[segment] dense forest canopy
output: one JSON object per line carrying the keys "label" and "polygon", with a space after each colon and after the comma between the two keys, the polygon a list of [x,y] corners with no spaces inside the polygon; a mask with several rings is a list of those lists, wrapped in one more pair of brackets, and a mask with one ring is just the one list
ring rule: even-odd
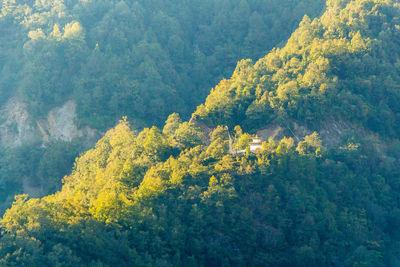
{"label": "dense forest canopy", "polygon": [[26,265],[31,266],[142,266],[146,265],[181,266],[227,265],[302,266],[351,266],[368,263],[367,266],[398,265],[400,213],[398,199],[400,174],[397,163],[380,157],[373,144],[350,144],[328,152],[316,133],[307,137],[296,145],[292,138],[284,138],[277,143],[272,139],[263,143],[263,149],[257,153],[235,156],[228,154],[227,127],[218,126],[210,135],[211,144],[205,145],[201,140],[202,132],[192,124],[178,122],[171,118],[162,131],[154,126],[139,133],[131,131],[126,120],[108,132],[96,145],[77,160],[72,175],[65,177],[62,191],[41,199],[27,199],[26,195],[18,196],[11,209],[6,212],[1,222],[2,228],[0,262],[6,266]]}
{"label": "dense forest canopy", "polygon": [[[188,118],[197,105],[205,99],[210,87],[222,78],[231,75],[237,61],[242,58],[259,58],[274,46],[286,40],[304,15],[317,16],[324,8],[323,0],[299,0],[291,1],[261,0],[153,1],[75,0],[39,1],[5,0],[1,2],[0,25],[0,107],[11,98],[22,100],[26,103],[34,124],[48,116],[49,110],[61,106],[68,100],[74,100],[77,104],[76,124],[80,128],[87,126],[104,132],[115,125],[122,116],[129,116],[132,126],[137,129],[155,124],[160,126],[170,113],[179,112],[183,118]],[[54,139],[44,147],[39,140],[14,148],[0,148],[0,212],[9,206],[14,194],[34,191],[36,195],[46,195],[60,188],[60,177],[68,173],[76,156],[95,143],[77,139],[70,143]],[[11,131],[20,131],[13,123]]]}
{"label": "dense forest canopy", "polygon": [[[400,243],[400,192],[399,92],[400,5],[394,0],[329,0],[324,14],[315,20],[306,16],[284,46],[275,48],[254,63],[249,59],[240,61],[230,79],[223,79],[211,92],[204,104],[198,106],[189,123],[173,112],[162,125],[136,130],[125,117],[89,150],[76,159],[72,173],[64,177],[61,190],[42,198],[19,195],[0,221],[0,264],[7,266],[318,266],[398,266]],[[64,39],[78,46],[84,44],[90,34],[84,20],[76,20],[63,27],[52,27],[50,35],[45,28],[29,34],[44,42],[51,39],[62,46],[52,52],[65,51]],[[289,136],[264,140],[261,148],[251,154],[248,144],[257,130],[269,124],[287,125],[295,122],[303,124],[314,132],[303,136]],[[342,134],[337,144],[328,146],[317,132],[327,123],[341,120],[353,125],[354,130]],[[52,152],[46,155],[42,170],[50,169],[52,160],[62,149],[63,143],[54,143]],[[106,68],[93,56],[95,69],[111,80],[110,70],[124,71],[110,65]],[[123,38],[134,37],[121,35],[115,44],[110,40],[108,51],[116,55],[123,50]],[[103,44],[95,42],[93,53],[106,55]],[[125,11],[129,12],[128,4],[120,2],[121,22]],[[34,16],[22,24],[38,23],[43,16]],[[99,17],[96,9],[88,9],[88,16]],[[243,149],[244,153],[232,153],[231,147]],[[88,5],[93,2],[83,2],[75,8]],[[34,48],[36,44],[32,38],[28,43]],[[167,10],[168,1],[159,5]],[[62,12],[56,8],[46,12]],[[66,3],[66,10],[75,5]]]}
{"label": "dense forest canopy", "polygon": [[196,105],[200,104],[208,93],[210,87],[223,77],[229,76],[240,58],[259,58],[275,45],[287,39],[304,14],[319,15],[324,6],[322,0],[286,0],[282,1],[264,0],[251,1],[245,0],[169,1],[117,1],[113,0],[69,1],[6,1],[2,4],[0,23],[0,39],[2,46],[0,50],[0,102],[5,102],[9,96],[18,95],[26,100],[32,112],[38,116],[44,116],[50,108],[61,104],[70,98],[78,102],[79,123],[103,130],[110,128],[123,116],[128,115],[137,128],[154,124],[160,125],[171,112],[178,112],[188,117]]}
{"label": "dense forest canopy", "polygon": [[194,116],[212,125],[225,124],[233,125],[240,124],[252,129],[276,122],[281,123],[290,119],[299,121],[306,124],[312,128],[320,126],[322,121],[331,120],[344,120],[384,135],[399,136],[400,122],[400,62],[400,17],[399,4],[394,1],[328,1],[327,11],[319,18],[312,20],[306,16],[283,48],[274,49],[267,55],[254,63],[250,60],[242,60],[237,66],[232,78],[222,80],[211,92],[204,105],[199,106]]}

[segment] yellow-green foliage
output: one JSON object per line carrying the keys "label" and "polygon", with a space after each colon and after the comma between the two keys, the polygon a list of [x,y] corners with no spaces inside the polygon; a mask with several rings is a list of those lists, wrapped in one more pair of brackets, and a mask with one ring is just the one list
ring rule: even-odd
{"label": "yellow-green foliage", "polygon": [[270,53],[253,64],[249,59],[239,62],[235,71],[230,79],[221,81],[211,92],[204,104],[197,109],[194,116],[211,125],[224,124],[232,125],[239,124],[250,129],[263,126],[271,122],[281,123],[289,118],[299,120],[317,128],[321,125],[319,121],[325,118],[343,119],[355,122],[364,122],[370,129],[384,133],[398,132],[398,127],[379,119],[379,114],[399,126],[400,124],[395,114],[399,111],[396,106],[389,103],[394,100],[398,103],[397,85],[391,84],[383,85],[382,81],[389,78],[399,81],[397,61],[399,57],[400,45],[392,40],[398,39],[398,18],[400,11],[399,5],[390,1],[368,0],[358,1],[330,1],[327,5],[327,10],[321,17],[313,20],[306,16],[283,48],[273,49]]}
{"label": "yellow-green foliage", "polygon": [[[100,2],[88,0],[44,0],[36,1],[4,0],[0,6],[0,54],[1,62],[0,83],[0,103],[4,103],[12,96],[17,95],[25,100],[32,115],[44,118],[53,107],[63,105],[66,99],[74,99],[77,103],[77,120],[80,125],[86,125],[104,131],[112,127],[121,116],[128,115],[139,126],[160,125],[171,112],[180,112],[187,118],[197,105],[203,101],[209,89],[219,79],[230,74],[234,69],[236,62],[245,57],[258,58],[275,45],[287,38],[305,13],[315,16],[323,9],[323,0],[263,0],[259,1],[237,0],[223,2],[219,0],[182,2],[178,0],[167,2],[160,0],[117,1],[109,0]],[[248,94],[248,87],[244,86],[240,93]],[[280,22],[284,15],[285,23]]]}
{"label": "yellow-green foliage", "polygon": [[[251,154],[246,143],[251,136],[239,127],[234,128],[236,137],[240,136],[247,149],[245,154],[233,155],[228,152],[228,127],[218,125],[211,133],[209,146],[201,141],[201,131],[190,122],[181,122],[177,113],[168,118],[163,131],[155,127],[145,129],[139,133],[132,131],[126,119],[110,130],[95,146],[77,159],[72,173],[65,177],[61,191],[43,198],[30,199],[25,195],[18,196],[1,221],[0,266],[307,266],[362,266],[394,266],[399,262],[397,253],[400,233],[399,181],[397,139],[384,157],[375,135],[359,140],[344,137],[341,147],[327,150],[315,131],[296,144],[293,138],[283,137],[279,142],[269,139],[258,153]],[[222,121],[232,127],[239,121],[254,131],[260,123],[275,119],[283,123],[288,119],[300,119],[310,122],[323,123],[328,114],[343,119],[343,114],[378,132],[387,124],[389,133],[396,133],[397,121],[396,92],[397,50],[386,51],[388,47],[397,48],[399,6],[391,1],[365,0],[330,0],[325,14],[319,19],[304,18],[298,29],[283,48],[274,50],[254,64],[249,59],[240,62],[232,78],[221,82],[212,92],[205,104],[198,108],[195,117],[217,124]],[[241,1],[239,11],[246,11],[246,1]],[[124,3],[120,2],[120,11],[124,11]],[[371,109],[379,114],[372,118]]]}
{"label": "yellow-green foliage", "polygon": [[[365,208],[371,207],[384,214],[393,226],[398,224],[398,208],[380,203],[398,195],[390,186],[394,181],[386,172],[396,165],[389,160],[373,171],[366,171],[370,160],[377,160],[371,146],[362,146],[370,154],[363,154],[352,142],[331,154],[326,152],[317,133],[305,137],[296,147],[292,138],[283,138],[277,145],[273,139],[263,142],[263,148],[259,153],[233,156],[227,152],[227,127],[219,126],[211,133],[211,145],[182,142],[178,146],[176,140],[165,135],[157,128],[145,129],[138,134],[131,130],[127,121],[123,119],[115,128],[107,132],[94,148],[79,157],[71,174],[64,178],[64,185],[59,192],[40,199],[30,199],[25,195],[17,196],[14,203],[1,220],[0,263],[6,266],[15,265],[37,266],[43,260],[49,265],[72,265],[76,266],[95,265],[158,265],[160,258],[173,265],[206,265],[211,262],[224,263],[219,255],[225,255],[235,265],[255,264],[288,265],[312,261],[318,266],[324,263],[323,256],[333,260],[329,250],[351,262],[358,256],[360,244],[371,243],[369,261],[379,263],[390,261],[391,254],[380,248],[380,243],[390,237],[390,231],[382,221],[366,216]],[[239,258],[230,250],[231,245],[243,256]],[[185,134],[197,136],[196,128],[192,128]],[[251,136],[236,127],[236,133],[242,136]],[[182,122],[176,129],[183,127],[194,127]],[[296,257],[292,257],[294,246],[296,250]],[[378,187],[371,191],[372,184]],[[393,243],[385,243],[389,248]]]}

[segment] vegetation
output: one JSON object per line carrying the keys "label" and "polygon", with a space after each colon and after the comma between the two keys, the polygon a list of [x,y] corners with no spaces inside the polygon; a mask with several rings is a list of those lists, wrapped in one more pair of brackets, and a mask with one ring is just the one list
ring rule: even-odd
{"label": "vegetation", "polygon": [[368,129],[385,136],[398,137],[400,133],[399,109],[400,105],[399,84],[400,80],[399,71],[400,46],[399,37],[399,5],[394,1],[338,1],[328,1],[327,11],[319,18],[312,20],[306,16],[283,48],[274,49],[267,55],[254,63],[250,59],[239,62],[231,79],[221,81],[211,92],[204,105],[199,106],[194,116],[210,125],[225,123],[231,126],[241,124],[247,129],[252,129],[272,123],[284,124],[291,120],[296,120],[316,129],[328,120],[344,120]]}
{"label": "vegetation", "polygon": [[[207,95],[210,87],[223,77],[231,74],[238,60],[246,57],[259,58],[275,45],[287,39],[305,13],[314,16],[318,15],[324,6],[323,0],[259,0],[255,1],[237,0],[152,1],[140,0],[135,1],[105,0],[78,1],[50,0],[40,1],[4,0],[1,8],[0,27],[0,102],[6,101],[8,97],[16,94],[25,99],[33,114],[39,117],[46,115],[52,107],[63,104],[66,99],[75,99],[78,103],[79,124],[102,130],[106,130],[115,125],[122,116],[129,116],[137,128],[154,124],[160,125],[171,112],[179,112],[188,118],[192,111]],[[286,17],[285,21],[281,20],[282,15]]]}
{"label": "vegetation", "polygon": [[[397,85],[399,78],[400,4],[390,0],[329,0],[324,15],[312,21],[307,15],[284,47],[275,49],[255,63],[250,60],[239,61],[232,78],[223,80],[212,90],[205,103],[199,106],[188,123],[176,113],[170,114],[162,130],[156,126],[134,131],[125,117],[92,148],[78,158],[70,175],[64,177],[62,190],[42,198],[30,198],[26,195],[19,195],[0,221],[0,265],[9,266],[261,266],[399,266],[400,224],[399,182],[400,174],[399,89]],[[250,153],[248,145],[252,133],[270,123],[284,126],[293,122],[301,123],[316,131],[297,140],[288,136],[263,142],[262,149],[255,153]],[[317,132],[331,121],[345,121],[365,134],[343,133],[338,146],[327,146]],[[62,31],[54,27],[51,33],[54,39],[71,39],[76,46],[85,43],[88,34],[86,21],[69,23]],[[125,51],[122,37],[133,38],[137,35],[108,35],[116,39],[115,48],[111,38],[109,51]],[[53,173],[47,160],[57,159],[58,147],[55,143],[54,152],[43,157],[43,171]],[[236,156],[228,150],[231,144],[247,152]],[[49,35],[43,30],[31,34],[45,40]],[[92,83],[114,80],[111,76],[103,75]],[[230,135],[242,140],[240,144],[232,144]],[[121,18],[129,7],[126,3],[120,10]],[[100,43],[93,53],[105,53]],[[97,70],[103,72],[102,64],[96,61]],[[212,127],[210,135],[204,130],[207,126]],[[90,108],[105,107],[100,102]],[[93,2],[81,2],[82,7]]]}
{"label": "vegetation", "polygon": [[80,152],[86,148],[77,140],[73,142],[55,141],[44,147],[36,143],[31,144],[27,144],[17,148],[0,150],[0,211],[3,212],[9,207],[14,198],[15,194],[25,192],[37,197],[53,193],[61,187],[61,178],[70,172],[75,159]]}
{"label": "vegetation", "polygon": [[[323,8],[323,0],[262,0],[256,1],[240,0],[150,1],[145,0],[131,1],[99,0],[81,1],[47,0],[41,1],[5,0],[0,2],[0,106],[11,97],[16,97],[25,101],[34,120],[46,118],[49,110],[73,98],[77,104],[77,127],[87,126],[104,132],[115,125],[121,117],[127,115],[136,129],[156,125],[160,126],[169,114],[176,111],[188,118],[197,105],[205,99],[210,87],[223,77],[231,74],[237,61],[244,57],[259,58],[275,45],[287,39],[305,13],[316,17]],[[40,195],[47,195],[59,189],[60,179],[71,169],[74,158],[88,147],[87,143],[74,140],[71,144],[63,143],[64,153],[53,153],[53,146],[43,147],[37,143],[15,148],[0,148],[0,212],[8,207],[15,194],[26,192],[23,187],[25,179],[40,189]],[[44,155],[51,155],[54,165],[42,164]],[[56,163],[65,161],[69,163],[68,167]],[[284,22],[279,18],[284,15],[288,18]]]}
{"label": "vegetation", "polygon": [[[127,121],[122,121],[118,126],[108,132],[96,146],[77,159],[72,175],[65,177],[62,191],[41,199],[28,199],[24,195],[16,197],[13,207],[6,212],[1,222],[3,229],[0,254],[1,264],[8,266],[58,266],[128,266],[157,265],[172,266],[237,265],[310,266],[369,264],[379,266],[399,264],[397,256],[399,236],[400,210],[396,200],[399,193],[398,180],[400,173],[395,162],[380,157],[372,144],[352,144],[319,154],[309,147],[324,151],[318,135],[314,133],[296,146],[292,138],[284,138],[277,144],[272,140],[265,143],[260,153],[234,157],[227,152],[227,128],[219,127],[213,131],[210,145],[202,145],[195,126],[183,123],[174,131],[164,134],[158,128],[145,129],[138,134],[130,130]],[[177,144],[173,136],[178,133],[184,140],[198,140],[192,143]]]}

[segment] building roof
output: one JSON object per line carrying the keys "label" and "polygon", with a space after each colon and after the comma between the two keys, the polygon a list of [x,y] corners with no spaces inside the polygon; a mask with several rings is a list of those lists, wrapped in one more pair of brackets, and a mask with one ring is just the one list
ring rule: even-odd
{"label": "building roof", "polygon": [[262,142],[263,142],[263,138],[256,136],[251,138],[252,141],[248,143],[251,144],[258,144]]}

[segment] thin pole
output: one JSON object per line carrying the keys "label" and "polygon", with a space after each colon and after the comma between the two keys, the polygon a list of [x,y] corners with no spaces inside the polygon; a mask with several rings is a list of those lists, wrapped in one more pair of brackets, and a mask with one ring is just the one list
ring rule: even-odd
{"label": "thin pole", "polygon": [[297,140],[299,143],[300,140],[294,133],[288,125],[287,127],[293,135]]}

